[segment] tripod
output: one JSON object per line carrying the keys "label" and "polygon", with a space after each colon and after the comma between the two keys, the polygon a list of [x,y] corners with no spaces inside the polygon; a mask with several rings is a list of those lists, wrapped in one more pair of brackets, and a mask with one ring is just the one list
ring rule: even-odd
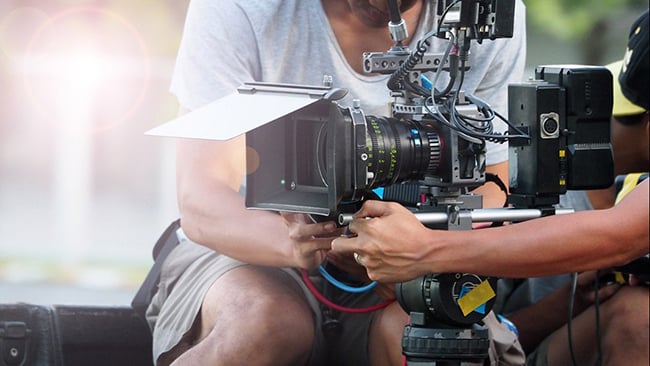
{"label": "tripod", "polygon": [[[481,321],[494,303],[493,292],[489,298],[472,295],[467,290],[482,287],[493,288],[496,284],[496,278],[487,278],[471,274],[446,273],[426,275],[410,281],[398,284],[396,290],[397,299],[404,310],[410,313],[410,324],[405,326],[402,338],[402,352],[406,357],[406,365],[411,366],[443,366],[462,365],[468,362],[482,364],[489,356],[489,336],[488,329]],[[474,297],[469,304],[459,300],[464,296]]]}

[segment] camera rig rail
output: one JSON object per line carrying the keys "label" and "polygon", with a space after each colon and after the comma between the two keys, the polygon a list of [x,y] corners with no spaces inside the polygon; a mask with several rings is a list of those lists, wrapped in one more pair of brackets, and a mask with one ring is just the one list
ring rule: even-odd
{"label": "camera rig rail", "polygon": [[[559,215],[573,213],[575,210],[568,208],[552,208],[548,210],[536,209],[494,208],[489,208],[469,210],[461,210],[456,206],[450,206],[450,212],[414,212],[414,216],[423,224],[433,226],[444,225],[458,228],[471,229],[471,223],[492,222],[519,222],[538,218],[549,215]],[[338,224],[342,226],[348,225],[353,219],[353,214],[343,213],[338,216]]]}

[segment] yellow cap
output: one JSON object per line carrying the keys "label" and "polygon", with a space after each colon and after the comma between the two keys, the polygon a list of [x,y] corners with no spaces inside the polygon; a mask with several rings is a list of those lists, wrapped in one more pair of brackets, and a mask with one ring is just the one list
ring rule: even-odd
{"label": "yellow cap", "polygon": [[613,104],[612,115],[616,117],[621,116],[626,116],[640,114],[647,111],[645,109],[629,101],[623,94],[619,85],[618,78],[622,65],[622,60],[608,64],[607,67],[613,76]]}

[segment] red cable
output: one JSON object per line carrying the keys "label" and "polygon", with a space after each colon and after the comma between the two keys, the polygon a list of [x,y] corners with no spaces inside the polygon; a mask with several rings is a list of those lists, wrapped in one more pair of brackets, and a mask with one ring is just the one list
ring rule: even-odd
{"label": "red cable", "polygon": [[316,288],[309,278],[307,273],[305,269],[300,269],[301,275],[306,285],[315,297],[320,301],[329,307],[335,310],[348,313],[365,313],[379,310],[386,307],[395,300],[387,300],[379,304],[367,307],[361,308],[350,308],[339,305],[332,302],[323,296]]}

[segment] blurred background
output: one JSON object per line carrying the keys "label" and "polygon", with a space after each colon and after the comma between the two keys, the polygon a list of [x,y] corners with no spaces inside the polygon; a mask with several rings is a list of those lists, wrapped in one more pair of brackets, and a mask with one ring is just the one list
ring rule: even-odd
{"label": "blurred background", "polygon": [[[178,105],[167,90],[189,0],[0,0],[0,241],[0,303],[27,302],[46,304],[128,304],[152,263],[151,249],[163,229],[178,216],[175,200],[174,169],[174,145],[172,140],[145,136],[144,131],[175,117]],[[552,63],[605,64],[622,57],[630,24],[648,5],[646,0],[526,0],[528,20],[527,76],[532,76],[535,65]]]}

